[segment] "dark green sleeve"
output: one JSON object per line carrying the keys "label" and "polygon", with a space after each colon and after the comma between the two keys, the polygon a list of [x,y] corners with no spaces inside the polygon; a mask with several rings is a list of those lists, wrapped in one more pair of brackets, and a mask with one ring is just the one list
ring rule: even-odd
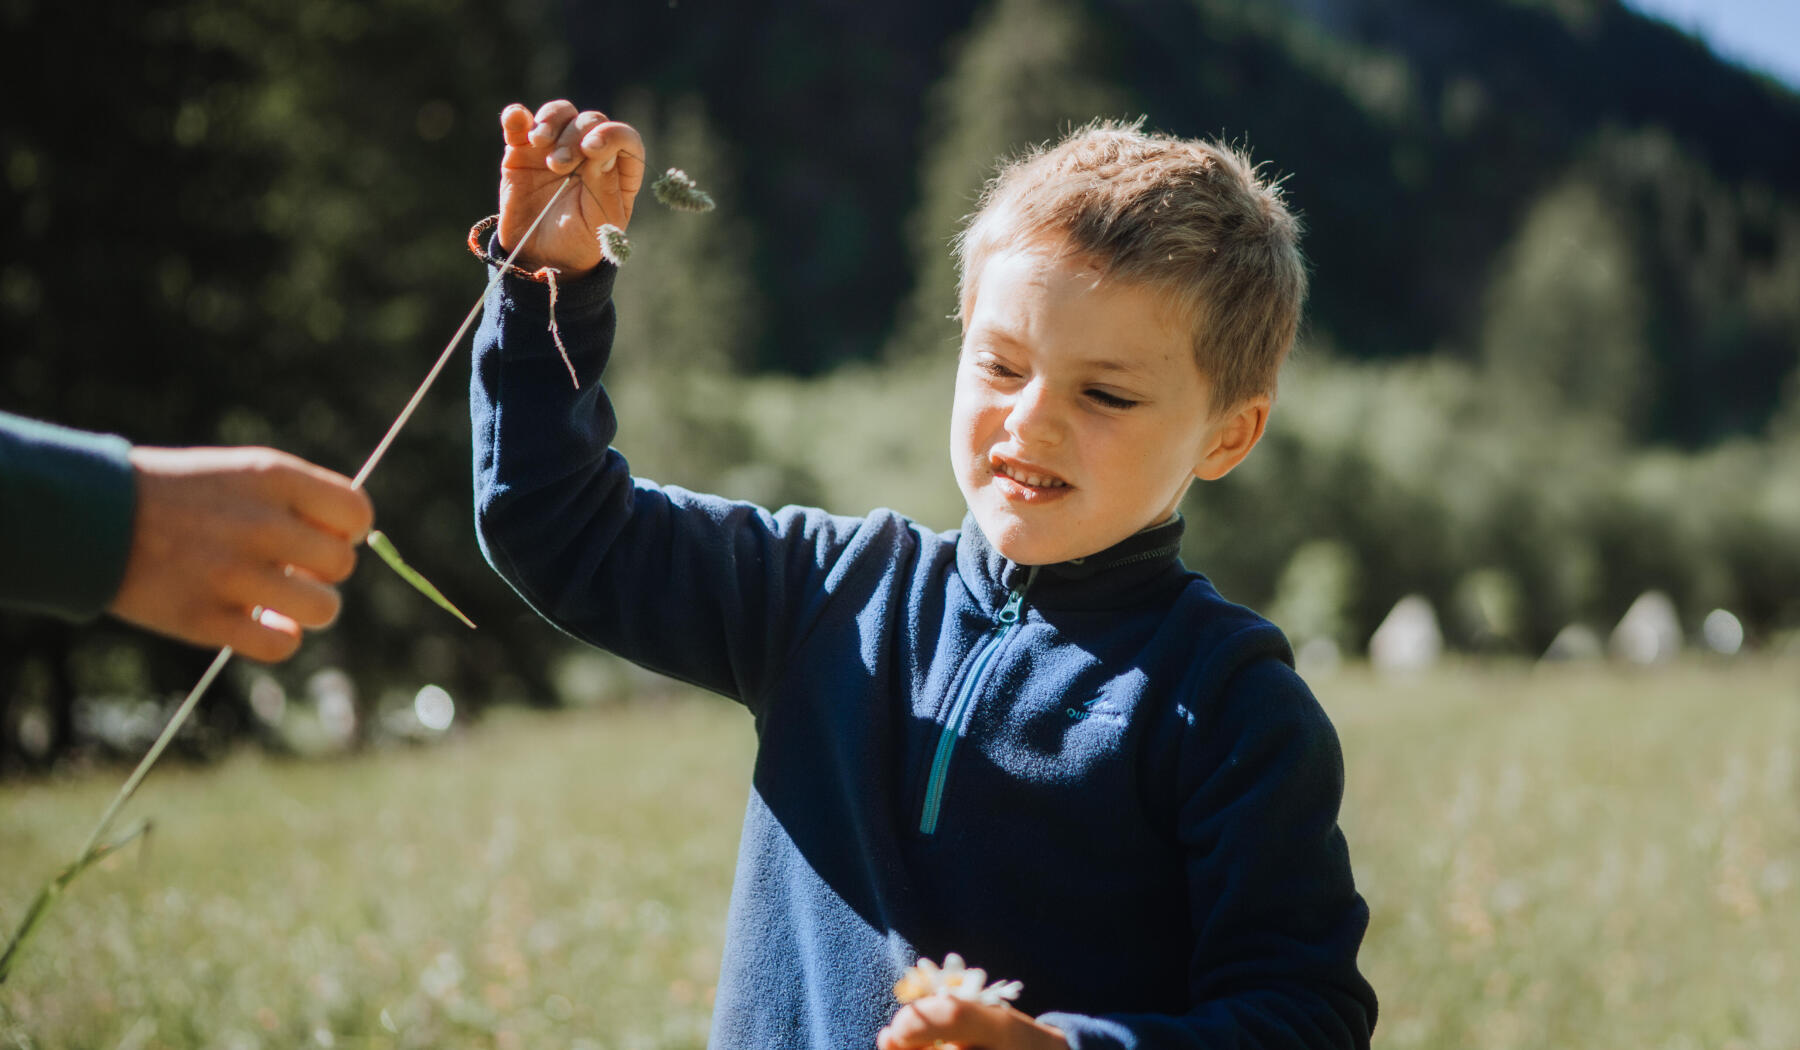
{"label": "dark green sleeve", "polygon": [[97,616],[113,598],[122,580],[130,546],[135,500],[135,478],[127,455],[131,446],[124,438],[89,433],[0,413],[0,608],[42,612],[80,621]]}

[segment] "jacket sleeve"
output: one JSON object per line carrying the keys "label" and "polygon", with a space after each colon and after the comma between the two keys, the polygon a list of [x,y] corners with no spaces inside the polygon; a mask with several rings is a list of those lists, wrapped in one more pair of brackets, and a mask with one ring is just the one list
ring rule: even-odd
{"label": "jacket sleeve", "polygon": [[1357,968],[1356,955],[1368,923],[1368,908],[1354,887],[1346,842],[1336,822],[1343,792],[1343,763],[1336,732],[1308,689],[1287,663],[1268,657],[1252,663],[1231,677],[1219,702],[1189,713],[1179,758],[1177,830],[1185,859],[1193,949],[1188,977],[1190,1007],[1184,1015],[1045,1015],[1040,1019],[1065,1031],[1074,1050],[1177,1048],[1368,1048],[1377,1012],[1375,994]]}
{"label": "jacket sleeve", "polygon": [[[617,430],[614,409],[598,380],[610,352],[616,317],[610,295],[616,269],[604,263],[595,273],[551,291],[545,285],[508,275],[491,291],[476,339],[471,391],[476,527],[485,557],[530,606],[565,632],[656,670],[743,701],[754,710],[804,625],[816,614],[840,560],[864,523],[806,508],[766,509],[632,478],[624,456],[609,446]],[[551,311],[581,386],[576,389],[549,331]]]}
{"label": "jacket sleeve", "polygon": [[76,621],[95,618],[113,598],[122,580],[130,549],[135,503],[135,480],[128,456],[130,445],[124,438],[89,433],[0,413],[0,607],[47,613]]}

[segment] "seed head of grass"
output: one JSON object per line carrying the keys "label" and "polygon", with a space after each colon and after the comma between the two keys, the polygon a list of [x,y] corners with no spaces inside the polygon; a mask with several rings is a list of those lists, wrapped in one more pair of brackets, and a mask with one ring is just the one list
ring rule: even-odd
{"label": "seed head of grass", "polygon": [[710,212],[716,206],[712,197],[698,186],[694,179],[678,168],[670,168],[653,183],[652,190],[657,200],[674,210],[695,213]]}
{"label": "seed head of grass", "polygon": [[615,225],[609,223],[601,225],[596,231],[603,258],[616,267],[622,267],[631,254],[631,245],[623,230]]}

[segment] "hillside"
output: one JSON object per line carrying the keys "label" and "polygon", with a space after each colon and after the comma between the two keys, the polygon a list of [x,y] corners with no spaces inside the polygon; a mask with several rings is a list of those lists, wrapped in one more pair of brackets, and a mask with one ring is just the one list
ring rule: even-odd
{"label": "hillside", "polygon": [[[1476,357],[1495,343],[1494,315],[1513,310],[1555,314],[1567,305],[1495,299],[1507,270],[1553,265],[1561,244],[1517,244],[1538,204],[1573,183],[1592,187],[1617,254],[1593,265],[1623,269],[1614,298],[1642,310],[1637,334],[1612,351],[1646,381],[1633,409],[1640,436],[1696,444],[1765,425],[1800,350],[1800,96],[1716,59],[1697,41],[1608,0],[1556,4],[1487,0],[1451,5],[1414,0],[1289,0],[1285,7],[1238,0],[1163,2],[1008,0],[909,7],[752,3],[715,11],[689,6],[570,11],[572,77],[587,98],[616,98],[630,85],[703,98],[717,135],[739,161],[738,201],[759,235],[754,250],[768,320],[748,356],[754,366],[806,373],[880,352],[928,257],[949,233],[942,216],[917,229],[934,196],[964,206],[993,156],[1093,113],[1057,107],[1029,75],[1010,81],[991,67],[978,85],[945,80],[957,56],[1004,29],[992,44],[997,63],[1033,48],[1034,27],[1069,24],[1080,47],[1035,59],[1051,86],[1076,80],[1104,85],[1119,114],[1145,113],[1155,128],[1244,139],[1281,172],[1308,222],[1316,279],[1310,329],[1315,341],[1352,358],[1394,358],[1444,350]],[[920,168],[959,113],[1001,114],[986,123],[1015,137],[978,144],[966,138],[963,185],[932,185]],[[1532,336],[1550,358],[1586,352],[1580,320]],[[947,304],[940,271],[924,295]]]}

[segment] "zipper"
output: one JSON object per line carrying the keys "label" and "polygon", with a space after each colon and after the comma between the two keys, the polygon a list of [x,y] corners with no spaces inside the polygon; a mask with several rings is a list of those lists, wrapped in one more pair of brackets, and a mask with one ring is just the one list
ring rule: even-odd
{"label": "zipper", "polygon": [[993,656],[1018,624],[1025,594],[1036,574],[1038,567],[1032,566],[1023,584],[1012,591],[996,619],[999,630],[982,648],[951,709],[941,730],[928,779],[919,827],[921,834],[934,834],[939,820],[945,779],[958,736],[958,731]]}

